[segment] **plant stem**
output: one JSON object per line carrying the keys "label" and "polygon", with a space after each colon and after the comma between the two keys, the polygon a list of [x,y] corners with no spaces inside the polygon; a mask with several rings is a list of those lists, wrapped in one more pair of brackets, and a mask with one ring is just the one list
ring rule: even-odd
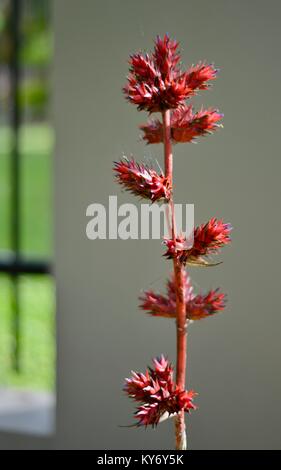
{"label": "plant stem", "polygon": [[[179,265],[178,261],[174,258],[174,267],[176,290],[176,310],[177,318],[176,316],[177,338],[177,357],[176,380],[178,386],[181,390],[185,390],[186,362],[187,338],[186,311],[185,294],[183,271],[183,267]],[[181,450],[186,450],[186,441],[185,420],[184,411],[181,411],[179,415],[175,417],[176,443],[176,449]]]}
{"label": "plant stem", "polygon": [[162,114],[163,120],[164,147],[165,159],[165,176],[170,179],[172,184],[173,172],[173,159],[172,150],[171,133],[170,112],[169,110],[165,110]]}
{"label": "plant stem", "polygon": [[[186,311],[185,291],[184,280],[184,269],[175,258],[174,261],[174,271],[176,291],[176,316],[177,338],[177,355],[176,378],[176,383],[181,390],[185,390],[186,362],[187,336]],[[163,122],[163,127],[165,163],[165,176],[170,179],[171,184],[173,184],[173,161],[171,135],[170,114],[169,109],[162,112]],[[176,450],[186,450],[186,436],[184,410],[175,417]],[[173,196],[170,201],[172,230],[172,236],[174,240],[176,237],[176,226]]]}

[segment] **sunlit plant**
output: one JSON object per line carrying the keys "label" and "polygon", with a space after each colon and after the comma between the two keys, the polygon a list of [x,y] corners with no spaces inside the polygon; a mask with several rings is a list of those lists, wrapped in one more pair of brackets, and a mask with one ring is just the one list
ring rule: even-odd
{"label": "sunlit plant", "polygon": [[150,113],[160,113],[161,119],[149,119],[147,123],[140,126],[146,144],[163,144],[165,172],[161,173],[146,164],[136,162],[133,158],[123,158],[114,165],[116,181],[133,194],[149,200],[153,203],[164,201],[169,207],[169,215],[170,237],[163,240],[166,248],[164,256],[173,262],[173,271],[167,283],[167,291],[165,295],[150,290],[143,293],[140,298],[140,308],[151,315],[157,317],[172,318],[176,320],[177,353],[176,376],[174,380],[173,367],[166,356],[162,355],[153,360],[153,367],[147,369],[145,373],[133,372],[131,378],[126,379],[124,389],[128,396],[137,402],[136,426],[154,426],[170,417],[174,417],[175,427],[176,449],[181,450],[186,449],[185,414],[197,408],[194,403],[195,391],[186,390],[186,365],[187,333],[190,322],[209,317],[225,308],[225,295],[217,289],[204,293],[195,294],[185,266],[216,266],[210,256],[218,253],[221,248],[230,242],[231,226],[218,219],[214,218],[194,229],[194,240],[191,248],[185,236],[177,232],[173,196],[173,159],[172,144],[194,142],[198,137],[210,134],[221,126],[222,114],[212,108],[195,111],[191,105],[185,103],[200,90],[207,90],[217,75],[217,70],[213,65],[201,62],[184,72],[180,63],[179,44],[166,35],[162,38],[157,37],[153,53],[147,54],[138,53],[131,55],[129,60],[130,68],[127,83],[123,90],[127,100],[139,109]]}

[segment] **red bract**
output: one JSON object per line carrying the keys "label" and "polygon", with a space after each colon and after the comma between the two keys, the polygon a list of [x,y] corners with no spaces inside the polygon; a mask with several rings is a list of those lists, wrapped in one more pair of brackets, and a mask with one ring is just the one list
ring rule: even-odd
{"label": "red bract", "polygon": [[[215,109],[210,108],[206,110],[202,109],[194,114],[193,107],[185,105],[175,110],[174,110],[171,116],[171,137],[174,143],[179,143],[192,142],[200,136],[210,134],[222,125],[218,123],[223,116]],[[163,124],[158,120],[149,120],[147,124],[140,125],[140,129],[144,132],[143,138],[147,143],[152,144],[163,142]]]}
{"label": "red bract", "polygon": [[225,302],[226,298],[224,293],[219,292],[219,288],[214,290],[210,290],[206,295],[201,294],[197,295],[187,306],[187,318],[194,320],[199,320],[207,317],[221,311],[225,309]]}
{"label": "red bract", "polygon": [[163,39],[158,36],[155,42],[154,54],[153,55],[154,61],[163,78],[170,76],[171,72],[179,70],[177,67],[180,60],[180,55],[178,52],[179,43],[176,41],[169,38],[166,34]]}
{"label": "red bract", "polygon": [[[157,119],[149,119],[147,123],[143,124],[142,123],[139,127],[143,132],[142,140],[143,139],[148,144],[157,144],[163,142],[163,124]],[[171,129],[171,135],[172,133],[172,127]]]}
{"label": "red bract", "polygon": [[194,90],[199,89],[206,90],[209,86],[209,81],[214,80],[218,71],[213,64],[208,64],[201,62],[194,66],[193,66],[187,71],[186,76],[187,76],[186,81],[189,87]]}
{"label": "red bract", "polygon": [[148,368],[145,374],[133,372],[131,378],[126,379],[124,389],[127,394],[137,402],[141,403],[138,407],[135,416],[138,421],[137,426],[146,426],[150,425],[155,426],[161,421],[167,418],[171,415],[177,414],[181,411],[189,412],[192,409],[196,409],[193,399],[196,394],[192,391],[180,390],[173,380],[173,367],[163,355],[159,358],[153,360],[154,368]]}
{"label": "red bract", "polygon": [[123,90],[126,97],[130,102],[138,106],[139,111],[143,109],[152,112],[163,111],[163,110],[176,108],[184,103],[185,100],[194,94],[196,89],[206,89],[208,81],[214,79],[217,71],[212,66],[201,63],[185,72],[181,71],[178,65],[180,60],[180,56],[178,52],[178,43],[165,35],[162,40],[159,36],[156,40],[153,54],[145,54],[137,53],[132,55],[129,60],[130,68],[130,73],[128,77],[128,81]]}
{"label": "red bract", "polygon": [[231,241],[230,236],[230,232],[232,228],[230,224],[226,224],[221,220],[213,218],[205,224],[203,224],[194,229],[194,238],[193,247],[189,249],[184,248],[186,241],[184,237],[177,237],[175,240],[171,239],[165,239],[163,243],[167,246],[167,250],[164,255],[169,259],[176,258],[181,263],[185,265],[186,263],[193,264],[209,264],[204,258],[208,255],[218,253],[220,249]]}
{"label": "red bract", "polygon": [[203,224],[196,228],[194,232],[194,242],[193,246],[190,251],[190,256],[195,259],[201,256],[205,256],[211,254],[216,253],[224,246],[231,242],[230,233],[233,227],[228,223],[224,223],[223,220],[219,220],[215,218],[213,218],[205,224]]}
{"label": "red bract", "polygon": [[[143,310],[148,311],[151,315],[165,317],[170,318],[175,316],[176,308],[176,296],[174,278],[173,276],[167,283],[167,296],[160,294],[155,293],[153,290],[145,291],[140,297],[141,302],[140,306]],[[184,276],[184,281],[185,297],[187,302],[191,300],[194,296],[190,278],[185,271]]]}
{"label": "red bract", "polygon": [[[184,277],[184,282],[186,306],[186,318],[190,320],[200,320],[221,311],[225,308],[225,295],[218,290],[220,289],[211,290],[206,294],[195,295],[193,289],[190,278],[185,272]],[[176,287],[174,277],[172,277],[167,284],[167,296],[158,294],[151,290],[144,292],[140,298],[141,302],[140,308],[146,311],[153,316],[169,318],[176,318]]]}
{"label": "red bract", "polygon": [[143,164],[137,163],[134,159],[129,160],[124,158],[118,162],[114,162],[114,169],[117,182],[123,186],[127,190],[134,194],[143,198],[149,199],[153,202],[163,199],[169,201],[171,194],[171,185],[169,179],[162,174],[158,174],[155,170]]}
{"label": "red bract", "polygon": [[180,235],[173,239],[169,239],[165,238],[163,242],[167,249],[167,250],[164,254],[164,255],[167,259],[171,259],[176,258],[181,264],[185,265],[188,261],[188,254],[189,254],[191,250],[186,247],[187,246],[187,242],[185,237],[181,235]]}

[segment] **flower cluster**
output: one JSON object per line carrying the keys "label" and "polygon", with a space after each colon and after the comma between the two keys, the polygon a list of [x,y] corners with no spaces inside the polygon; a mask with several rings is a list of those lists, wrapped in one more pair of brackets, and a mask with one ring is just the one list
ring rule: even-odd
{"label": "flower cluster", "polygon": [[127,190],[136,195],[150,200],[153,202],[163,199],[169,201],[171,194],[171,185],[169,179],[162,174],[158,174],[155,170],[143,164],[138,163],[133,159],[129,160],[124,158],[120,161],[114,163],[114,170],[117,182],[123,186]]}
{"label": "flower cluster", "polygon": [[[218,110],[212,108],[208,109],[202,109],[194,114],[192,106],[183,105],[171,113],[171,138],[174,143],[180,143],[193,142],[200,136],[204,136],[211,133],[223,125],[218,122],[222,119],[223,115],[218,112]],[[141,125],[140,128],[143,132],[143,139],[149,144],[154,144],[163,142],[163,125],[160,120],[154,119],[155,120],[150,120],[145,124]]]}
{"label": "flower cluster", "polygon": [[197,227],[194,231],[194,239],[192,248],[185,248],[186,240],[184,237],[180,236],[175,239],[165,239],[163,243],[167,246],[167,250],[164,255],[169,259],[176,258],[182,264],[209,264],[204,258],[208,255],[218,253],[220,249],[231,241],[230,236],[230,232],[232,228],[230,224],[226,224],[221,220],[212,217],[208,222]]}
{"label": "flower cluster", "polygon": [[128,81],[123,90],[126,97],[130,102],[138,106],[138,110],[146,110],[150,112],[160,112],[166,109],[173,109],[183,104],[189,97],[194,95],[197,90],[208,88],[209,81],[215,79],[217,71],[212,64],[200,63],[184,72],[179,68],[180,56],[178,50],[178,42],[171,40],[167,34],[162,40],[159,36],[155,42],[154,52],[151,54],[144,54],[138,53],[131,55],[129,62],[130,66],[130,73],[128,77]]}
{"label": "flower cluster", "polygon": [[196,407],[192,401],[196,393],[191,391],[180,390],[173,380],[173,367],[163,355],[161,357],[153,360],[154,367],[146,370],[145,374],[132,372],[132,378],[127,378],[125,382],[124,391],[139,404],[135,416],[138,421],[137,426],[146,426],[150,425],[155,426],[161,421],[182,411],[188,412]]}
{"label": "flower cluster", "polygon": [[[187,320],[199,320],[210,316],[225,309],[225,294],[219,292],[219,289],[209,291],[208,293],[195,295],[193,289],[190,278],[186,272],[184,272],[184,284],[186,308],[186,316]],[[176,286],[174,276],[172,276],[167,283],[167,294],[165,295],[158,294],[151,290],[144,292],[140,298],[141,303],[139,307],[146,311],[153,316],[169,318],[176,318]]]}
{"label": "flower cluster", "polygon": [[165,257],[173,260],[174,272],[168,280],[166,294],[160,294],[151,290],[144,291],[140,298],[140,308],[152,316],[176,319],[177,331],[177,378],[173,380],[173,366],[164,356],[153,360],[153,367],[147,369],[145,373],[133,372],[131,377],[125,380],[124,392],[138,404],[135,416],[137,420],[136,426],[155,426],[165,419],[175,415],[176,450],[186,450],[185,427],[185,413],[197,408],[192,400],[196,394],[192,391],[185,391],[186,375],[186,347],[187,325],[192,321],[209,317],[225,309],[226,297],[219,289],[212,289],[205,293],[195,293],[189,276],[185,269],[186,265],[210,266],[215,264],[210,261],[209,256],[218,253],[222,247],[230,242],[231,225],[214,218],[194,229],[193,234],[193,244],[184,236],[176,232],[176,217],[172,189],[173,173],[173,163],[172,144],[193,142],[198,138],[212,133],[222,126],[221,121],[223,115],[215,108],[201,109],[197,111],[186,101],[200,90],[206,90],[217,76],[217,69],[211,64],[200,62],[186,70],[182,68],[178,42],[166,35],[162,38],[157,37],[152,53],[135,53],[129,57],[129,74],[123,90],[126,99],[140,110],[144,110],[151,114],[155,112],[161,113],[161,119],[150,119],[140,126],[143,140],[148,144],[164,143],[165,173],[156,171],[149,166],[126,157],[115,163],[113,168],[117,182],[128,191],[152,202],[161,201],[169,202],[169,223],[172,235],[172,239],[163,239],[166,247]]}

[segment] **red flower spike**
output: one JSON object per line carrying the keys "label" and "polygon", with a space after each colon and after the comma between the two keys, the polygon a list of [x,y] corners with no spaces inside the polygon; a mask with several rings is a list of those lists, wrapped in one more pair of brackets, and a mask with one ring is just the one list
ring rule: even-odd
{"label": "red flower spike", "polygon": [[185,249],[185,238],[181,236],[176,238],[175,240],[171,239],[165,239],[164,242],[168,250],[164,254],[168,259],[177,258],[180,263],[184,265],[187,264],[195,264],[209,265],[209,263],[203,258],[209,255],[218,253],[222,247],[230,243],[231,242],[230,233],[232,229],[231,225],[223,223],[223,221],[213,218],[205,224],[201,225],[194,230],[194,236],[193,247],[189,249]]}
{"label": "red flower spike", "polygon": [[171,185],[169,179],[162,174],[158,174],[155,170],[143,164],[137,163],[134,159],[129,160],[124,158],[120,161],[115,163],[113,170],[115,171],[116,181],[124,187],[128,191],[136,195],[150,200],[153,202],[163,199],[169,201],[171,194]]}
{"label": "red flower spike", "polygon": [[[195,295],[193,291],[193,287],[189,276],[185,273],[184,285],[185,287],[186,309],[186,316],[188,320],[199,320],[210,316],[225,309],[225,294],[219,292],[219,289],[211,290],[206,294]],[[166,296],[158,294],[152,291],[147,291],[140,297],[141,303],[140,308],[146,311],[153,316],[169,318],[176,318],[176,289],[174,277],[172,277],[167,284],[167,294]]]}
{"label": "red flower spike", "polygon": [[[194,114],[192,106],[187,106],[185,105],[172,112],[171,119],[171,136],[174,143],[180,143],[193,142],[200,136],[204,136],[211,133],[223,125],[218,123],[223,116],[215,109],[202,109]],[[144,133],[143,138],[148,144],[153,144],[163,142],[163,124],[158,120],[151,120],[146,124],[141,125],[140,128]]]}
{"label": "red flower spike", "polygon": [[180,390],[173,380],[173,367],[163,355],[159,358],[153,360],[154,368],[149,368],[145,374],[132,372],[132,377],[125,381],[124,391],[132,398],[136,401],[142,403],[138,407],[135,416],[138,421],[137,426],[146,426],[150,425],[155,426],[160,422],[172,415],[176,414],[182,411],[188,412],[192,409],[196,409],[193,400],[196,392],[190,391]]}
{"label": "red flower spike", "polygon": [[[140,298],[140,308],[151,315],[175,319],[177,324],[177,378],[173,380],[173,367],[164,356],[153,360],[153,366],[148,368],[145,373],[133,372],[131,377],[126,379],[124,390],[137,404],[135,416],[137,420],[136,426],[155,426],[163,420],[175,415],[175,432],[176,450],[183,450],[187,449],[184,413],[196,408],[193,399],[196,393],[184,390],[186,381],[187,326],[193,320],[201,320],[225,309],[226,296],[217,288],[204,293],[195,294],[189,277],[184,268],[186,264],[198,266],[213,266],[221,263],[211,263],[208,256],[218,253],[222,247],[230,242],[231,226],[213,217],[208,222],[197,227],[193,232],[193,246],[185,236],[180,234],[164,241],[166,248],[165,257],[173,260],[174,273],[167,283],[167,290],[165,294],[156,293],[152,290],[145,291]],[[137,106],[138,110],[161,113],[160,119],[150,119],[139,127],[147,144],[163,143],[165,172],[158,174],[153,168],[125,159],[115,163],[116,180],[128,191],[154,202],[158,200],[172,201],[173,161],[172,144],[193,142],[198,138],[212,133],[221,126],[222,115],[215,108],[203,109],[195,112],[192,106],[186,104],[186,100],[196,95],[199,90],[206,90],[217,75],[217,69],[211,64],[200,62],[186,70],[182,70],[178,43],[166,35],[156,39],[153,52],[148,54],[138,53],[131,55],[128,79],[123,91],[127,100]],[[174,203],[169,205],[169,226],[174,235],[177,222]]]}
{"label": "red flower spike", "polygon": [[124,87],[123,91],[128,101],[136,105],[139,110],[146,110],[150,112],[156,112],[176,108],[184,103],[186,99],[195,94],[195,89],[206,89],[209,80],[214,80],[217,71],[212,66],[201,63],[185,72],[181,71],[178,65],[180,61],[180,56],[178,52],[178,43],[170,39],[166,34],[162,40],[159,36],[156,40],[153,54],[144,54],[137,53],[132,55],[129,60],[130,68],[130,72],[127,83]]}

